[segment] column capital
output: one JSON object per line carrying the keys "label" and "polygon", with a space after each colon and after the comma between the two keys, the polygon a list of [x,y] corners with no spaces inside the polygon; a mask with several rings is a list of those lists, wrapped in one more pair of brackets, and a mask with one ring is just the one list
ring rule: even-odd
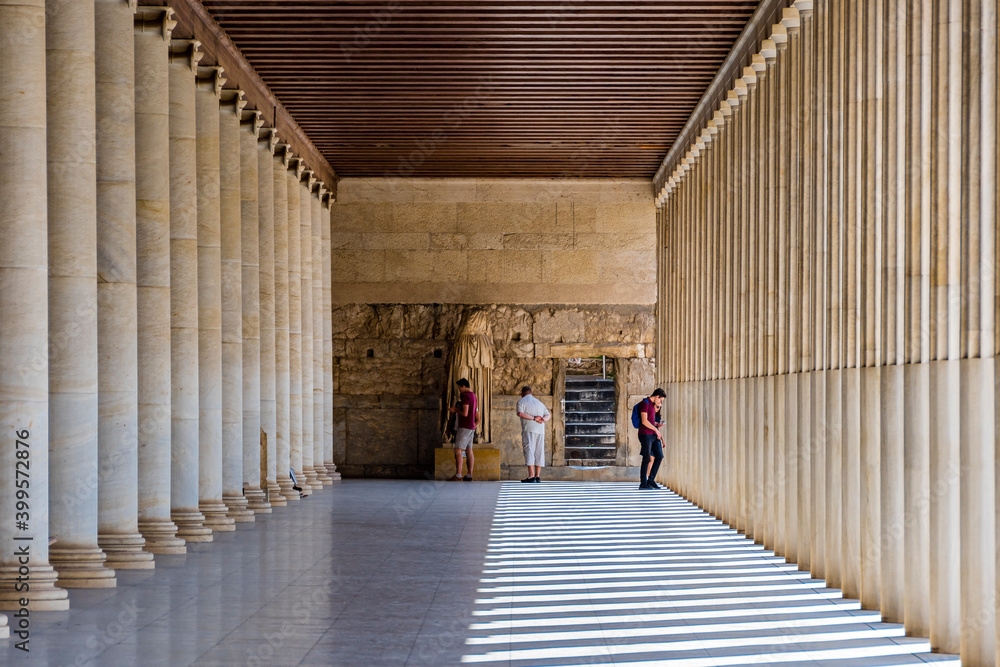
{"label": "column capital", "polygon": [[[775,42],[771,39],[762,40],[760,53],[755,55],[754,62],[751,66],[760,73],[773,64],[777,56],[777,47]],[[757,69],[756,62],[756,56],[759,55],[761,59],[761,63],[764,67],[761,69]]]}
{"label": "column capital", "polygon": [[303,173],[306,169],[305,161],[301,158],[297,158],[296,163],[294,166],[297,181],[301,181],[303,177]]}
{"label": "column capital", "polygon": [[177,26],[177,21],[173,19],[174,10],[169,7],[142,6],[137,8],[134,19],[135,31],[140,33],[156,31],[160,32],[164,40],[169,42],[171,38],[171,32]]}
{"label": "column capital", "polygon": [[800,29],[800,14],[798,9],[794,7],[783,8],[782,12],[781,25],[788,31],[795,33]]}
{"label": "column capital", "polygon": [[321,181],[317,181],[318,184],[317,195],[321,203],[324,203],[325,198],[328,193],[325,185]]}
{"label": "column capital", "polygon": [[802,18],[809,16],[813,12],[814,6],[813,0],[795,0],[792,4],[793,7],[798,10]]}
{"label": "column capital", "polygon": [[772,32],[770,36],[770,41],[776,45],[778,50],[783,50],[784,47],[787,47],[788,35],[786,27],[781,23],[772,24]]}
{"label": "column capital", "polygon": [[260,139],[262,134],[261,129],[264,123],[263,115],[261,111],[252,109],[245,109],[240,112],[240,117],[241,127],[246,127],[252,134],[255,138]]}
{"label": "column capital", "polygon": [[286,169],[293,169],[295,164],[300,161],[299,158],[294,155],[289,144],[279,144],[277,151],[283,151],[282,161]]}
{"label": "column capital", "polygon": [[242,119],[242,114],[243,110],[247,104],[245,97],[245,92],[241,89],[238,88],[234,89],[222,89],[220,92],[220,107],[227,106],[231,106],[237,118]]}
{"label": "column capital", "polygon": [[192,71],[197,72],[198,66],[198,62],[204,57],[204,53],[200,51],[201,43],[199,40],[182,39],[174,39],[172,38],[169,43],[169,50],[170,62],[182,62],[186,59],[188,65]]}
{"label": "column capital", "polygon": [[196,72],[199,88],[213,90],[217,98],[221,97],[223,86],[227,80],[224,76],[224,68],[220,66],[217,65],[213,66],[198,66]]}
{"label": "column capital", "polygon": [[300,179],[306,181],[307,187],[311,191],[315,178],[313,171],[307,167],[306,167],[301,174]]}

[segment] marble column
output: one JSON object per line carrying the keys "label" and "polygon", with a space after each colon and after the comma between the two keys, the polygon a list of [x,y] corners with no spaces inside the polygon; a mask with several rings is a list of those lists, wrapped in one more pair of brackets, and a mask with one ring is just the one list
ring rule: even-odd
{"label": "marble column", "polygon": [[241,118],[245,104],[243,90],[223,90],[218,110],[220,161],[220,214],[222,325],[222,500],[228,509],[227,516],[238,522],[252,522],[255,514],[247,508],[248,501],[243,492],[243,325],[241,161]]}
{"label": "marble column", "polygon": [[314,431],[314,466],[320,483],[329,484],[333,481],[324,464],[325,444],[325,386],[324,381],[323,276],[323,250],[321,229],[322,219],[322,199],[324,192],[324,186],[317,182],[310,200],[312,219],[313,287],[313,378],[314,388],[313,399]]}
{"label": "marble column", "polygon": [[177,536],[189,542],[209,542],[213,540],[211,528],[205,526],[205,517],[199,509],[199,383],[198,360],[198,211],[196,125],[196,68],[203,54],[198,49],[200,43],[186,40],[172,40],[169,70],[170,249],[171,363],[171,518],[178,527]]}
{"label": "marble column", "polygon": [[305,492],[311,490],[303,465],[302,334],[301,225],[300,189],[299,184],[305,166],[299,158],[291,160],[286,171],[288,221],[287,225],[288,271],[289,373],[289,450],[290,466],[295,472],[299,487]]}
{"label": "marble column", "polygon": [[199,67],[196,92],[197,206],[198,360],[199,410],[199,508],[205,517],[205,525],[215,531],[235,531],[235,522],[228,514],[228,508],[222,501],[222,427],[223,419],[222,396],[222,288],[221,243],[220,142],[219,101],[225,79],[222,67]]}
{"label": "marble column", "polygon": [[145,541],[138,529],[138,417],[136,264],[135,133],[134,5],[123,0],[99,0],[95,3],[97,145],[98,275],[99,431],[99,463],[101,470],[99,486],[98,542],[107,555],[106,565],[121,569],[146,569],[154,567],[152,554],[144,550]]}
{"label": "marble column", "polygon": [[[0,609],[18,609],[24,593],[16,590],[20,566],[14,545],[26,548],[31,572],[30,610],[66,610],[69,606],[67,591],[56,586],[56,573],[49,563],[49,478],[49,409],[47,215],[46,98],[46,57],[45,4],[39,0],[0,5],[0,112],[0,144],[11,152],[0,163],[0,265],[0,317],[5,331],[0,339],[0,421],[7,436],[0,440],[0,454],[6,474],[0,482],[0,513],[9,518],[0,524],[0,541],[8,546],[0,557]],[[16,498],[17,490],[25,490],[27,498]],[[26,502],[28,509],[18,509],[16,502]],[[29,480],[18,489],[15,482]],[[20,467],[25,475],[15,474]]]}
{"label": "marble column", "polygon": [[[241,254],[240,265],[242,288],[241,320],[242,358],[242,380],[239,394],[242,410],[242,488],[247,500],[247,508],[256,513],[271,513],[271,506],[265,497],[266,469],[261,467],[262,394],[261,389],[261,334],[260,263],[261,245],[259,240],[260,188],[258,153],[259,130],[262,120],[260,111],[242,111],[239,136],[240,150],[240,193]],[[273,316],[272,312],[271,334],[273,339]]]}
{"label": "marble column", "polygon": [[136,12],[134,28],[135,86],[136,212],[137,353],[138,455],[138,528],[145,540],[145,550],[155,554],[182,554],[186,552],[185,542],[177,536],[177,527],[170,517],[171,437],[170,182],[169,81],[168,66],[170,33],[176,23],[171,18],[172,10],[164,7],[142,7]]}
{"label": "marble column", "polygon": [[300,268],[301,285],[300,289],[301,305],[300,309],[302,388],[302,447],[303,471],[310,486],[315,490],[322,487],[314,466],[314,432],[313,338],[312,239],[312,217],[309,185],[313,180],[313,171],[306,169],[298,185],[299,192]]}
{"label": "marble column", "polygon": [[104,565],[105,555],[98,545],[98,372],[97,201],[96,178],[94,2],[86,0],[48,1],[47,6],[45,68],[47,89],[61,93],[47,98],[48,199],[49,312],[49,443],[50,457],[49,481],[58,491],[50,495],[49,531],[56,541],[50,548],[50,561],[58,573],[57,584],[64,587],[101,588],[116,586],[115,572]]}
{"label": "marble column", "polygon": [[332,375],[333,359],[332,336],[332,286],[331,205],[334,199],[332,194],[327,194],[323,202],[321,225],[323,262],[323,283],[322,287],[323,301],[323,364],[324,386],[324,467],[333,482],[342,479],[334,461],[333,394],[333,380]]}
{"label": "marble column", "polygon": [[289,304],[289,221],[287,161],[292,157],[286,145],[280,145],[272,163],[273,173],[274,235],[275,369],[276,393],[276,480],[282,496],[288,501],[299,501],[299,494],[294,490],[289,474],[291,463],[291,445],[290,430],[291,426]]}
{"label": "marble column", "polygon": [[274,144],[277,138],[273,130],[261,131],[257,147],[258,173],[258,219],[259,259],[260,340],[260,438],[264,439],[261,456],[266,456],[266,469],[262,470],[268,501],[271,506],[284,506],[286,502],[277,484],[277,445],[278,441],[277,422],[275,365],[276,359],[275,328],[275,216],[276,204],[274,171],[275,167]]}

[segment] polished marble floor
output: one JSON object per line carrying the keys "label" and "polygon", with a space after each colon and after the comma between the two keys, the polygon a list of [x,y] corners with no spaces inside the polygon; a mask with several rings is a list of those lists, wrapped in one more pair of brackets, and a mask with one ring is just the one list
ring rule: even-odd
{"label": "polished marble floor", "polygon": [[346,480],[230,533],[217,534],[215,543],[191,546],[186,556],[157,556],[155,571],[119,573],[118,589],[71,591],[71,611],[31,615],[30,654],[14,650],[14,640],[0,640],[0,665],[248,665],[539,665],[601,664],[695,666],[764,664],[854,666],[921,665],[928,660],[958,665],[956,657],[930,654],[926,639],[904,637],[901,626],[889,624],[760,548],[666,490],[641,492],[632,483],[517,483]]}

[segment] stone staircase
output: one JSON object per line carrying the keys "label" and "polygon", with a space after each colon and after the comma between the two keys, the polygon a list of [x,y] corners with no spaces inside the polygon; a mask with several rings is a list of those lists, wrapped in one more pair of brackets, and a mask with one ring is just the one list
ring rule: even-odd
{"label": "stone staircase", "polygon": [[617,447],[615,433],[615,393],[614,380],[590,375],[567,375],[565,395],[565,456],[567,465],[584,466],[614,466]]}

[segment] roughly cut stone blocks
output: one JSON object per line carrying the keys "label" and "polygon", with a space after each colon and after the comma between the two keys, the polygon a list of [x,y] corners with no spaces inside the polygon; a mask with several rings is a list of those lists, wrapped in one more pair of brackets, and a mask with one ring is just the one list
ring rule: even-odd
{"label": "roughly cut stone blocks", "polygon": [[574,342],[583,342],[585,333],[583,315],[577,309],[567,310],[558,310],[550,309],[536,314],[533,330],[533,339],[537,343]]}
{"label": "roughly cut stone blocks", "polygon": [[532,386],[538,394],[550,394],[552,379],[552,361],[547,359],[505,358],[499,360],[494,370],[493,380],[494,388],[494,394],[519,395],[521,387],[525,385]]}

